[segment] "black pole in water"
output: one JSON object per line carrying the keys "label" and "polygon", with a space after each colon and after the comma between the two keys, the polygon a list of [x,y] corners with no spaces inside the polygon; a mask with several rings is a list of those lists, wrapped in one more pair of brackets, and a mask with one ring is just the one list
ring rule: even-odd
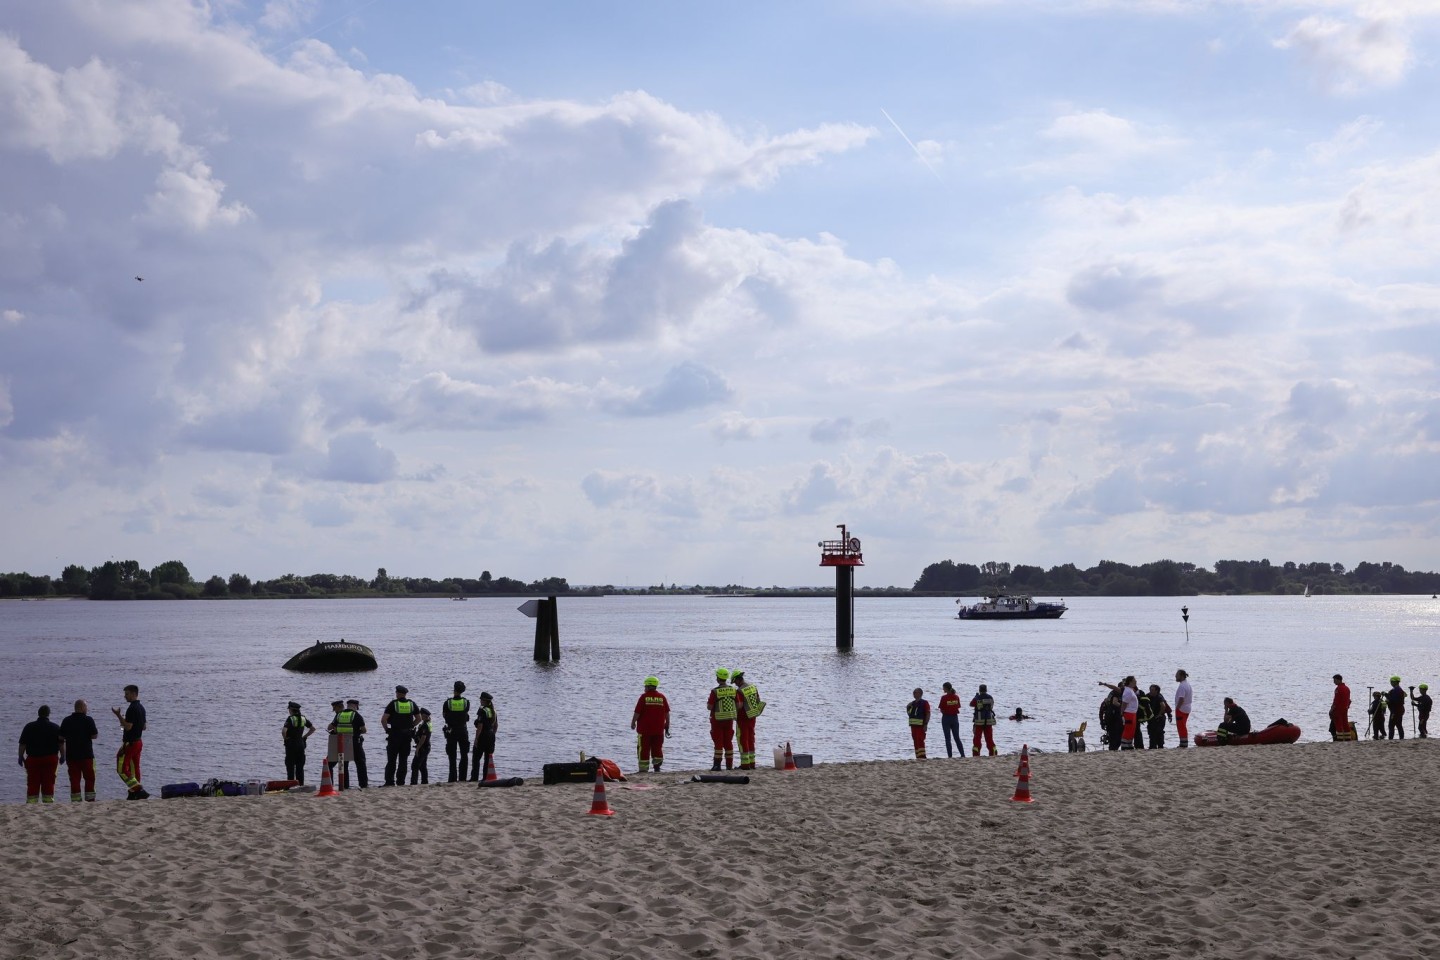
{"label": "black pole in water", "polygon": [[550,596],[548,600],[550,636],[550,656],[552,661],[558,663],[560,659],[560,645],[558,625],[558,607],[556,597]]}
{"label": "black pole in water", "polygon": [[560,658],[558,623],[558,609],[555,597],[551,596],[538,601],[534,616],[536,620],[533,658],[537,663],[558,662]]}
{"label": "black pole in water", "polygon": [[1182,618],[1185,624],[1185,628],[1186,642],[1188,643],[1189,638],[1188,631],[1188,618],[1189,620],[1188,606],[1182,606]]}
{"label": "black pole in water", "polygon": [[850,651],[853,647],[854,639],[853,617],[854,607],[853,580],[854,566],[836,566],[836,650]]}

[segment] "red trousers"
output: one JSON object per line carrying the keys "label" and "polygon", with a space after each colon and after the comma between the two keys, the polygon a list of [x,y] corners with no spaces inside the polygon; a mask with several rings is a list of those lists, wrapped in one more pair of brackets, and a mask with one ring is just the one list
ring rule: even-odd
{"label": "red trousers", "polygon": [[1182,742],[1188,741],[1188,722],[1189,712],[1175,711],[1175,715],[1177,734]]}
{"label": "red trousers", "polygon": [[984,739],[989,753],[994,756],[997,752],[994,741],[992,725],[974,725],[973,756],[980,756],[982,735]]}
{"label": "red trousers", "polygon": [[734,747],[734,730],[735,722],[731,720],[720,721],[712,719],[710,723],[710,730],[714,751],[713,755],[714,761],[718,763],[722,757],[733,761]]}
{"label": "red trousers", "polygon": [[1133,745],[1137,729],[1137,713],[1131,712],[1125,712],[1123,715],[1124,721],[1121,738],[1122,740],[1122,747],[1125,745]]}
{"label": "red trousers", "polygon": [[926,759],[926,740],[927,728],[922,725],[913,725],[909,727],[912,738],[916,759]]}
{"label": "red trousers", "polygon": [[46,802],[53,802],[59,759],[57,755],[42,757],[27,756],[25,762],[27,781],[27,802],[40,802],[41,798],[46,798]]}
{"label": "red trousers", "polygon": [[72,801],[80,800],[82,796],[82,778],[84,785],[84,799],[95,800],[96,776],[93,758],[81,760],[67,760],[67,768],[69,777]]}
{"label": "red trousers", "polygon": [[637,752],[640,770],[645,772],[649,769],[652,756],[657,770],[663,760],[663,754],[664,732],[657,734],[637,734]]}
{"label": "red trousers", "polygon": [[116,768],[118,774],[129,790],[138,790],[141,786],[140,758],[143,747],[142,741],[138,740],[131,742],[126,742],[122,744],[116,755]]}
{"label": "red trousers", "polygon": [[756,761],[755,752],[755,719],[740,718],[736,721],[737,725],[737,737],[742,766],[753,767]]}

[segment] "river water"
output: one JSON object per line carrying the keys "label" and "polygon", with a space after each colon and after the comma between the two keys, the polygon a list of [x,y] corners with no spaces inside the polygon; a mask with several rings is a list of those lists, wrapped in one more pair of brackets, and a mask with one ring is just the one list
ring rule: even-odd
{"label": "river water", "polygon": [[[634,740],[627,724],[645,675],[656,674],[672,705],[672,738],[666,746],[668,768],[708,767],[710,755],[705,703],[715,667],[743,667],[768,704],[757,729],[761,761],[784,740],[820,761],[906,758],[911,750],[904,709],[917,685],[934,704],[946,679],[967,699],[985,682],[1003,715],[1019,705],[1039,719],[1024,724],[1001,721],[996,734],[1001,750],[1065,750],[1065,731],[1095,716],[1106,682],[1130,673],[1172,695],[1176,667],[1188,669],[1196,695],[1194,730],[1214,728],[1228,694],[1245,706],[1258,727],[1282,716],[1302,726],[1305,740],[1325,739],[1334,672],[1347,676],[1362,726],[1367,689],[1398,673],[1406,686],[1440,679],[1440,601],[1425,597],[1311,597],[1079,598],[1062,620],[1002,623],[955,620],[955,603],[945,598],[857,598],[855,648],[846,655],[834,650],[834,600],[685,597],[560,598],[561,662],[539,665],[531,659],[534,622],[518,613],[516,598],[162,602],[0,601],[0,726],[14,740],[42,702],[58,722],[78,697],[87,700],[101,730],[97,753],[102,798],[124,795],[110,762],[120,738],[110,707],[123,705],[122,686],[137,682],[149,715],[142,769],[147,787],[188,780],[279,778],[285,773],[279,729],[292,698],[323,731],[333,698],[360,698],[372,735],[366,740],[373,782],[381,782],[385,748],[378,719],[397,682],[436,716],[431,782],[447,776],[439,708],[456,678],[466,681],[471,702],[491,691],[502,722],[496,757],[499,776],[537,777],[544,763],[578,759],[579,751],[611,757],[633,770]],[[316,640],[344,638],[370,645],[381,664],[373,673],[301,675],[280,668],[288,657]],[[10,764],[0,801],[23,800],[24,770]],[[324,742],[317,734],[309,751],[310,781],[316,781]],[[945,754],[937,717],[930,734],[930,756]],[[1089,740],[1093,750],[1100,739],[1092,721]],[[1188,640],[1180,606],[1190,611]]]}

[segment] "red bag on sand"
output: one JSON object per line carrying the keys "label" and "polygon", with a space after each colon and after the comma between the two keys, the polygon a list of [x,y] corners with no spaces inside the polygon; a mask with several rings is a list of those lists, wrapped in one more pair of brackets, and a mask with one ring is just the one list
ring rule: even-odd
{"label": "red bag on sand", "polygon": [[624,782],[626,779],[621,771],[620,767],[614,761],[606,759],[596,758],[600,766],[600,771],[605,781],[610,782]]}

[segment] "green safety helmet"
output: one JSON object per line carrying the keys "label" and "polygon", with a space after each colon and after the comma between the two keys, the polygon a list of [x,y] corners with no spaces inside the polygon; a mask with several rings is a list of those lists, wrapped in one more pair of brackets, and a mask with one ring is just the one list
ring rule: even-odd
{"label": "green safety helmet", "polygon": [[1428,684],[1424,683],[1420,683],[1422,684],[1419,684],[1419,689],[1424,690],[1428,690]]}
{"label": "green safety helmet", "polygon": [[730,676],[730,671],[725,668],[718,668],[715,675],[718,680],[728,680]]}
{"label": "green safety helmet", "polygon": [[1398,676],[1390,676],[1390,682],[1397,684],[1401,682],[1401,678]]}
{"label": "green safety helmet", "polygon": [[654,676],[650,676],[644,679],[644,685],[658,687],[659,683],[658,679]]}

